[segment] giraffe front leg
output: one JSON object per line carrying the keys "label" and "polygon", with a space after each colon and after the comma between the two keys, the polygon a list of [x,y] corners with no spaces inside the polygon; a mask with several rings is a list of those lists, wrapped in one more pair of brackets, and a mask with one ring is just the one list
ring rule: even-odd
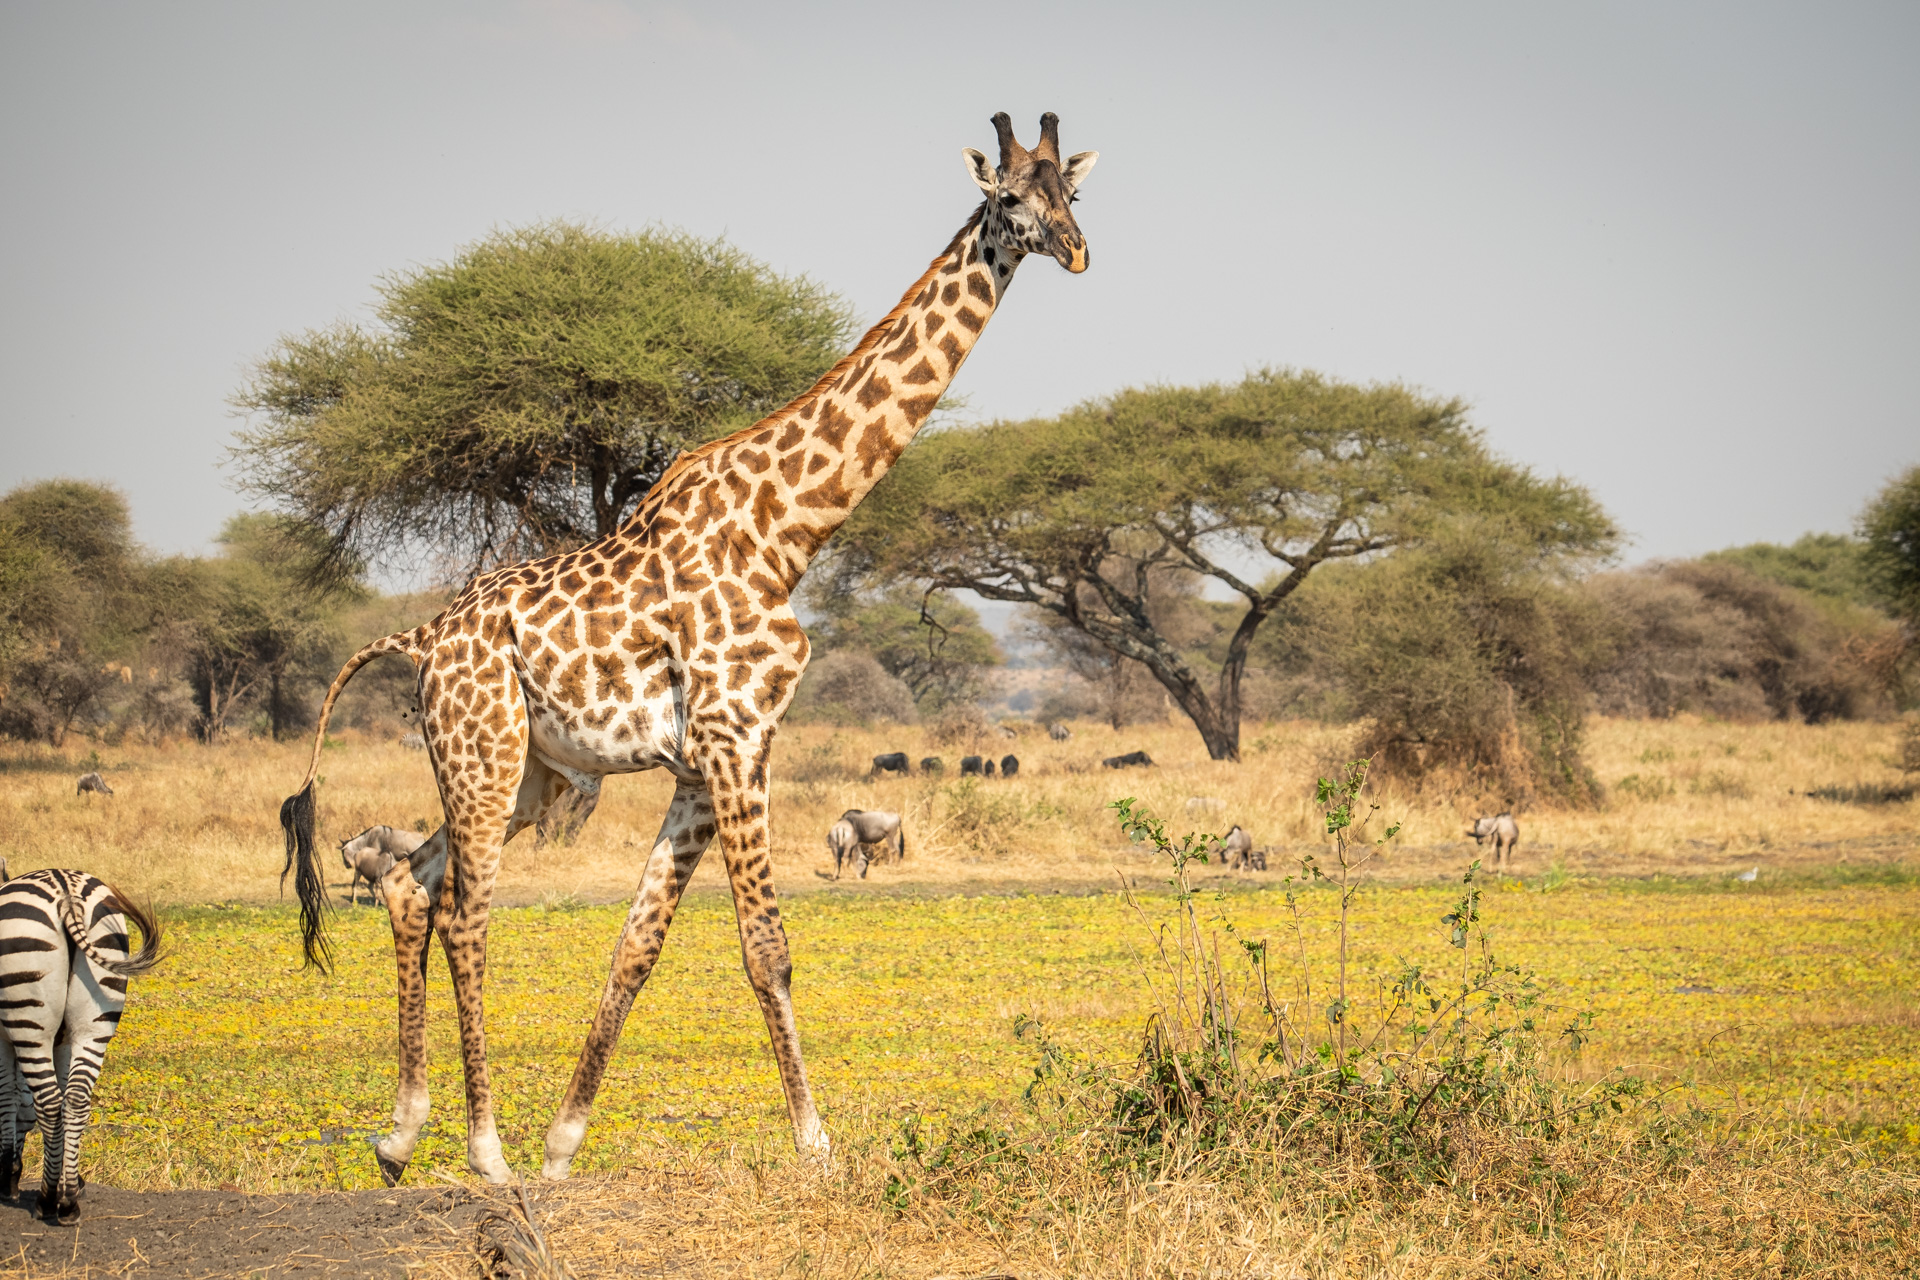
{"label": "giraffe front leg", "polygon": [[396,1185],[406,1170],[429,1112],[425,1038],[425,976],[431,933],[432,906],[444,879],[446,863],[446,836],[443,828],[408,860],[397,861],[382,880],[394,941],[397,978],[397,1084],[393,1131],[373,1143],[376,1159],[386,1185]]}
{"label": "giraffe front leg", "polygon": [[711,798],[704,786],[682,783],[678,788],[648,859],[641,883],[613,953],[609,976],[588,1038],[558,1112],[546,1138],[543,1177],[558,1181],[568,1176],[570,1164],[583,1141],[592,1105],[633,1002],[657,962],[681,895],[715,831]]}
{"label": "giraffe front leg", "polygon": [[744,761],[721,773],[746,774],[744,781],[729,784],[715,780],[715,813],[735,905],[745,970],[763,1011],[789,1111],[797,1151],[824,1163],[830,1145],[808,1085],[791,999],[791,960],[772,880],[765,771],[768,743],[763,743],[752,760]]}

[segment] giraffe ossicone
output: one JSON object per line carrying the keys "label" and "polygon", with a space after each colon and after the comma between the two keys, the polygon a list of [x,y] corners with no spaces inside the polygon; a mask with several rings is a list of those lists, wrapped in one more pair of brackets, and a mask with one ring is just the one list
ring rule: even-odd
{"label": "giraffe ossicone", "polygon": [[768,833],[768,764],[774,733],[806,665],[809,646],[789,599],[812,559],[924,424],[992,316],[1022,259],[1041,252],[1078,274],[1090,259],[1070,206],[1098,153],[1059,157],[1057,116],[1044,114],[1036,147],[1021,147],[1004,112],[993,117],[1001,161],[966,148],[966,168],[987,198],[886,317],[806,393],[753,426],[679,457],[617,532],[582,549],[481,574],[430,623],[371,643],[347,662],[325,696],[307,781],[281,808],[309,964],[326,964],[325,890],[314,840],[314,779],[332,705],[358,668],[381,654],[404,654],[417,665],[421,725],[446,811],[443,827],[384,879],[398,973],[399,1075],[393,1130],[374,1145],[389,1184],[403,1175],[427,1116],[424,972],[429,935],[439,933],[452,975],[464,1070],[470,1169],[497,1182],[510,1178],[494,1123],[483,1013],[487,921],[503,845],[571,791],[595,792],[606,775],[664,767],[678,782],[619,938],[596,1016],[545,1145],[545,1176],[563,1178],[585,1135],[592,1104],[633,1001],[655,965],[685,885],[708,846],[718,838],[733,894],[745,967],[769,1030],[798,1150],[825,1157],[829,1143],[807,1082],[790,995],[791,965],[772,880]]}

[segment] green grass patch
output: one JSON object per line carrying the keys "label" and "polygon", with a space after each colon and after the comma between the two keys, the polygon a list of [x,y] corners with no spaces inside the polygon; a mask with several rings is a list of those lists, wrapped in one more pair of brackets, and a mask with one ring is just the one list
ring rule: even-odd
{"label": "green grass patch", "polygon": [[[1580,1072],[1620,1068],[1683,1087],[1705,1105],[1733,1104],[1804,1133],[1864,1140],[1892,1157],[1920,1152],[1920,887],[1911,878],[1823,885],[1674,885],[1660,894],[1623,882],[1531,893],[1516,881],[1487,895],[1484,911],[1503,959],[1535,969],[1557,997],[1600,1014]],[[336,974],[302,973],[290,908],[169,910],[173,953],[155,974],[139,980],[108,1060],[84,1160],[91,1176],[125,1186],[369,1187],[378,1180],[366,1138],[387,1128],[394,1076],[393,958],[384,912],[364,907],[338,917]],[[849,1116],[959,1116],[1015,1098],[1032,1075],[1035,1050],[1015,1036],[1016,1017],[1040,1018],[1054,1039],[1099,1060],[1125,1061],[1138,1049],[1144,1007],[1137,927],[1115,895],[867,899],[821,894],[793,898],[784,909],[795,962],[794,998],[811,1076],[829,1126]],[[635,1006],[576,1170],[617,1169],[658,1148],[785,1147],[788,1123],[764,1027],[741,969],[731,903],[706,893],[685,902],[657,971]],[[488,1031],[503,1141],[516,1168],[537,1168],[541,1139],[571,1073],[625,909],[559,901],[494,914],[488,987]],[[1457,890],[1453,885],[1367,889],[1354,905],[1354,971],[1388,975],[1404,959],[1440,965],[1451,955],[1440,919]],[[429,983],[431,1085],[435,1109],[415,1167],[464,1166],[464,1128],[452,998],[436,946]],[[1230,918],[1243,934],[1291,945],[1278,890],[1201,895],[1202,918]],[[1305,942],[1319,956],[1331,953],[1334,921],[1317,894]]]}

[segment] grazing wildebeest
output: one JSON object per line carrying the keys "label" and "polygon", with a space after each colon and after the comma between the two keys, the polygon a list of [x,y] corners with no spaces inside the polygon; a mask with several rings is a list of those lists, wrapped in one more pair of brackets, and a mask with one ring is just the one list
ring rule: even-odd
{"label": "grazing wildebeest", "polygon": [[1222,862],[1230,870],[1253,870],[1253,848],[1250,835],[1236,823],[1216,844],[1216,850],[1223,855]]}
{"label": "grazing wildebeest", "polygon": [[1000,772],[1002,777],[1010,778],[1017,775],[1021,764],[1014,754],[1008,754],[1000,761]]}
{"label": "grazing wildebeest", "polygon": [[940,773],[944,771],[944,765],[942,759],[938,757],[926,757],[921,760],[920,769],[923,774],[932,773]]}
{"label": "grazing wildebeest", "polygon": [[1153,766],[1154,763],[1145,751],[1135,751],[1122,755],[1103,759],[1103,767],[1117,769],[1132,766]]}
{"label": "grazing wildebeest", "polygon": [[1050,726],[1048,732],[1051,739],[1057,742],[1066,741],[1072,737],[1072,730],[1065,725],[1057,722]]}
{"label": "grazing wildebeest", "polygon": [[832,824],[827,834],[827,844],[834,862],[834,879],[840,879],[843,863],[856,860],[859,877],[865,879],[868,864],[868,860],[851,823],[843,819]]}
{"label": "grazing wildebeest", "polygon": [[114,793],[98,771],[87,773],[79,779],[77,784],[76,795],[98,793],[111,797]]}
{"label": "grazing wildebeest", "polygon": [[[839,878],[842,859],[851,854],[857,858],[859,876],[864,879],[871,857],[867,850],[875,846],[892,851],[894,861],[903,861],[905,854],[904,832],[901,815],[893,812],[850,809],[842,814],[829,833],[828,842],[835,855],[835,879]],[[851,845],[844,844],[851,832]]]}
{"label": "grazing wildebeest", "polygon": [[377,901],[382,893],[380,881],[399,859],[408,857],[425,842],[426,836],[385,825],[377,825],[342,843],[340,850],[343,865],[354,871],[354,877],[350,884],[350,900],[357,903],[357,888],[360,880],[365,879],[369,883],[370,901]]}
{"label": "grazing wildebeest", "polygon": [[960,764],[960,773],[963,778],[969,776],[981,776],[985,773],[983,757],[976,755],[962,757]]}
{"label": "grazing wildebeest", "polygon": [[1495,868],[1497,872],[1504,872],[1510,864],[1511,851],[1518,841],[1520,833],[1516,822],[1509,811],[1493,816],[1478,817],[1466,834],[1475,839],[1477,845],[1483,845],[1488,838],[1493,839]]}
{"label": "grazing wildebeest", "polygon": [[910,771],[910,764],[908,754],[901,752],[877,755],[873,757],[869,777],[885,772],[896,772],[906,776]]}

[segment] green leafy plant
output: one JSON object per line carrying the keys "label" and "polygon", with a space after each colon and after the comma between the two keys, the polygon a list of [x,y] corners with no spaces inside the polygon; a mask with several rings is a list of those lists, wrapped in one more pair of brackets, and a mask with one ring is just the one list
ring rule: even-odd
{"label": "green leafy plant", "polygon": [[[1246,936],[1224,917],[1204,921],[1189,871],[1218,845],[1209,833],[1175,836],[1131,798],[1111,805],[1124,832],[1158,852],[1170,873],[1171,917],[1156,920],[1131,890],[1125,897],[1154,939],[1146,965],[1155,1003],[1132,1071],[1109,1075],[1108,1157],[1150,1169],[1207,1152],[1256,1165],[1283,1148],[1358,1159],[1391,1182],[1453,1181],[1461,1165],[1493,1139],[1551,1143],[1573,1124],[1619,1110],[1645,1089],[1640,1079],[1615,1074],[1579,1087],[1557,1077],[1550,1061],[1556,1045],[1576,1054],[1592,1032],[1593,1013],[1554,1005],[1532,973],[1497,960],[1484,922],[1478,860],[1465,869],[1459,896],[1438,922],[1458,956],[1458,969],[1443,974],[1402,959],[1391,973],[1356,974],[1350,921],[1365,865],[1385,855],[1399,825],[1370,834],[1377,807],[1362,801],[1369,763],[1361,759],[1315,788],[1332,851],[1305,857],[1286,887],[1293,955],[1289,982],[1277,981],[1270,941]],[[1305,939],[1323,885],[1333,890],[1338,932],[1330,982],[1322,981]],[[1028,1093],[1065,1080],[1060,1053],[1048,1051]]]}

